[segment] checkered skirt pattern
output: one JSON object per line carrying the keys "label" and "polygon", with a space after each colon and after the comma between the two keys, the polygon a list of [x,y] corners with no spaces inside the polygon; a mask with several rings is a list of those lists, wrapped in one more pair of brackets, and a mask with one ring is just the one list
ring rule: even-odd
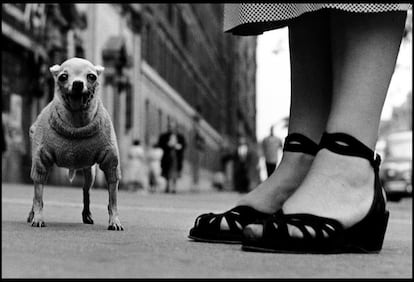
{"label": "checkered skirt pattern", "polygon": [[[267,23],[271,22],[275,23],[275,28],[286,26],[289,20],[296,18],[305,13],[317,11],[323,9],[337,9],[349,12],[364,13],[394,11],[411,9],[411,4],[385,3],[318,3],[268,3],[264,4],[252,3],[242,3],[238,4],[225,4],[224,15],[224,23],[223,27],[225,32],[231,32],[235,34],[244,33],[247,35],[250,33],[259,34],[267,30],[262,30],[259,28],[254,28],[254,24]],[[246,30],[242,31],[244,26]],[[268,27],[270,25],[262,25]]]}

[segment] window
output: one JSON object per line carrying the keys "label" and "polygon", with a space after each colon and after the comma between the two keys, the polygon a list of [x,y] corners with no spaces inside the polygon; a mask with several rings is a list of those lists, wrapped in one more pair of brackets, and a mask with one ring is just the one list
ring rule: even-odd
{"label": "window", "polygon": [[132,88],[130,84],[129,83],[126,89],[126,119],[125,126],[126,130],[127,130],[131,129],[132,125],[132,113],[133,109],[132,92]]}
{"label": "window", "polygon": [[163,131],[163,124],[162,120],[163,116],[162,111],[161,109],[158,109],[158,130],[160,135]]}
{"label": "window", "polygon": [[11,3],[11,5],[13,5],[17,8],[23,12],[25,12],[26,4],[22,3]]}
{"label": "window", "polygon": [[76,46],[75,49],[75,56],[77,57],[84,58],[85,56],[85,52],[83,47],[81,46]]}
{"label": "window", "polygon": [[145,101],[145,139],[144,141],[146,145],[148,145],[150,140],[149,139],[151,127],[150,124],[151,124],[150,109],[150,102],[147,98]]}
{"label": "window", "polygon": [[167,67],[168,49],[166,45],[166,39],[164,36],[163,39],[161,43],[162,45],[162,75],[166,81],[167,78],[167,74],[168,70]]}
{"label": "window", "polygon": [[170,115],[167,115],[167,126],[168,128],[171,124],[171,119]]}
{"label": "window", "polygon": [[166,73],[165,78],[168,83],[172,86],[171,77],[172,72],[171,65],[171,53],[170,49],[168,45],[166,45],[166,50],[165,48],[166,56],[165,61]]}
{"label": "window", "polygon": [[174,22],[174,14],[175,10],[173,4],[167,4],[167,17],[169,22],[172,23]]}
{"label": "window", "polygon": [[184,46],[187,46],[187,25],[182,15],[180,15],[179,20],[179,29],[180,37]]}
{"label": "window", "polygon": [[161,75],[164,79],[165,77],[164,68],[165,56],[164,43],[163,36],[159,36],[158,39],[159,39],[157,43],[159,48],[157,70],[160,76]]}
{"label": "window", "polygon": [[143,49],[144,53],[143,56],[146,61],[148,62],[150,61],[149,56],[150,58],[151,48],[151,29],[149,24],[148,23],[145,27],[144,32],[144,51]]}

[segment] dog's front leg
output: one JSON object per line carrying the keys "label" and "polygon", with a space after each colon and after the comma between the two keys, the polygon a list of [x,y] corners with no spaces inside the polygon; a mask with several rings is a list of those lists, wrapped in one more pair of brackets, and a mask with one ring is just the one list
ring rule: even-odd
{"label": "dog's front leg", "polygon": [[46,225],[43,218],[43,196],[44,184],[35,182],[34,185],[34,195],[32,208],[30,212],[27,220],[30,224],[31,221],[33,227],[46,227]]}
{"label": "dog's front leg", "polygon": [[91,167],[83,169],[84,176],[83,195],[83,205],[84,205],[82,213],[82,217],[83,223],[88,224],[92,224],[94,223],[90,210],[90,196],[89,192],[91,188],[93,185],[95,177],[95,167]]}
{"label": "dog's front leg", "polygon": [[108,209],[109,219],[109,223],[108,230],[116,230],[120,231],[124,229],[120,222],[118,215],[117,204],[117,198],[119,181],[115,181],[117,182],[110,183],[108,184],[109,200]]}

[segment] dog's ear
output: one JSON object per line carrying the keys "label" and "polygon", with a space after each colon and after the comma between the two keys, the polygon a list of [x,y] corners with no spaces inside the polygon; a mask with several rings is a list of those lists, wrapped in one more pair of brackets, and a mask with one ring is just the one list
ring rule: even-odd
{"label": "dog's ear", "polygon": [[60,65],[56,65],[58,64],[51,66],[49,69],[53,76],[56,77],[58,73],[59,73],[61,68]]}
{"label": "dog's ear", "polygon": [[96,73],[97,71],[98,76],[103,72],[105,68],[104,67],[100,65],[96,65],[95,67]]}

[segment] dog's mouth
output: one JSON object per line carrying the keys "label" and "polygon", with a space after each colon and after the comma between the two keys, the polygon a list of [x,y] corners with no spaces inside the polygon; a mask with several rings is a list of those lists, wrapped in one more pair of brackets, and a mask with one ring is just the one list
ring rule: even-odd
{"label": "dog's mouth", "polygon": [[86,110],[89,106],[92,99],[94,95],[89,91],[82,92],[80,91],[74,91],[63,94],[63,98],[69,107],[71,111],[75,111]]}

